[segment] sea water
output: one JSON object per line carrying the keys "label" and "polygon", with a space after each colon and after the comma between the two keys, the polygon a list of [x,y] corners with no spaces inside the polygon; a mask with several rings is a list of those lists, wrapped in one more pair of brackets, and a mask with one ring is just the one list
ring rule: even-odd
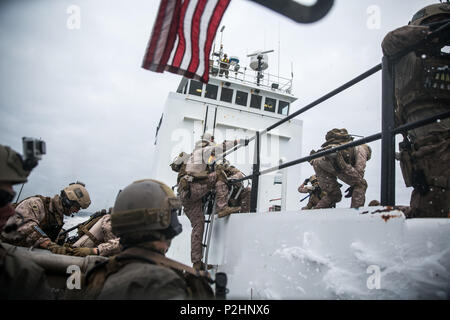
{"label": "sea water", "polygon": [[[64,227],[62,227],[66,230],[70,228],[88,220],[89,218],[93,213],[86,211],[81,211],[71,216],[65,216],[64,219]],[[77,231],[77,229],[75,229],[70,232],[68,236],[72,236],[76,235]]]}

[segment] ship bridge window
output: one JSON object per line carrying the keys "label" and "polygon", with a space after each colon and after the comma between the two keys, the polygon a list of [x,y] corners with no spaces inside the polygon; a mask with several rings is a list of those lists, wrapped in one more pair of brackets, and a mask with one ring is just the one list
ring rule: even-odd
{"label": "ship bridge window", "polygon": [[[233,90],[228,88],[222,87],[220,100],[222,101],[231,103],[232,102]],[[246,103],[246,98],[245,100],[245,105]]]}
{"label": "ship bridge window", "polygon": [[276,106],[276,99],[266,97],[265,99],[264,110],[267,111],[271,112],[275,112]]}
{"label": "ship bridge window", "polygon": [[241,91],[237,90],[236,92],[236,96],[235,103],[238,104],[236,105],[247,106],[248,93],[246,92]]}
{"label": "ship bridge window", "polygon": [[203,83],[200,82],[195,80],[191,80],[190,82],[189,93],[190,94],[198,96],[201,96],[202,92]]}
{"label": "ship bridge window", "polygon": [[205,93],[205,97],[207,98],[216,100],[217,99],[218,87],[219,86],[208,84],[206,86]]}
{"label": "ship bridge window", "polygon": [[282,115],[288,115],[289,113],[289,106],[290,106],[289,102],[284,102],[286,101],[279,100],[278,113]]}
{"label": "ship bridge window", "polygon": [[250,106],[252,108],[261,109],[262,96],[257,95],[253,94],[251,95]]}

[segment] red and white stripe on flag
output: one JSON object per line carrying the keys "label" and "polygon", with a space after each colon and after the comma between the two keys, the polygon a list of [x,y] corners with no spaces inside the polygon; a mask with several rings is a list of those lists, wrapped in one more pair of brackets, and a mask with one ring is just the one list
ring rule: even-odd
{"label": "red and white stripe on flag", "polygon": [[189,78],[193,78],[201,81],[207,83],[209,79],[209,57],[213,41],[221,20],[231,0],[161,0],[160,6],[143,61],[142,67],[146,69],[160,73],[166,71],[179,74]]}

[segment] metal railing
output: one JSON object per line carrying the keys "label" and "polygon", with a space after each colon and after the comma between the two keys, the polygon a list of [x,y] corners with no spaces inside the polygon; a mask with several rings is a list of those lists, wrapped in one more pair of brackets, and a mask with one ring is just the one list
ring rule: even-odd
{"label": "metal railing", "polygon": [[[219,59],[214,60],[210,59],[210,74],[221,77],[230,79],[241,82],[245,84],[249,84],[256,85],[258,82],[258,78],[257,71],[250,69],[246,67],[242,67],[235,63],[229,63],[218,60]],[[284,94],[292,94],[292,82],[293,80],[265,72],[261,72],[262,77],[258,85],[259,87],[263,88]]]}
{"label": "metal railing", "polygon": [[[410,123],[395,127],[394,108],[395,104],[394,93],[394,84],[395,62],[407,54],[426,44],[423,41],[417,45],[409,48],[390,58],[384,56],[381,63],[370,69],[341,86],[272,125],[261,131],[257,131],[255,135],[243,144],[239,144],[221,155],[215,160],[217,161],[244,146],[248,146],[249,142],[255,139],[253,173],[243,178],[235,180],[237,182],[252,179],[250,212],[255,212],[257,207],[259,176],[275,171],[286,168],[312,160],[348,148],[375,141],[381,139],[381,185],[380,204],[386,206],[395,206],[395,136],[400,133],[433,123],[440,120],[450,117],[450,111],[445,112],[431,117]],[[279,126],[293,118],[314,107],[363,80],[376,73],[382,69],[382,131],[358,140],[332,148],[261,171],[260,164],[260,140],[262,135]]]}

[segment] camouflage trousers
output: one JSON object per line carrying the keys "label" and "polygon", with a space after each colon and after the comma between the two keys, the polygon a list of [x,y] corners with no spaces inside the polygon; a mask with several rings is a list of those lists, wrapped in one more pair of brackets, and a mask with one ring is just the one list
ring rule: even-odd
{"label": "camouflage trousers", "polygon": [[325,208],[331,208],[342,199],[342,194],[340,188],[341,185],[336,181],[339,179],[353,188],[351,203],[351,207],[355,208],[363,206],[365,202],[365,194],[367,187],[367,183],[365,179],[354,170],[350,171],[345,170],[336,170],[330,161],[323,157],[314,160],[313,165],[319,184],[323,191],[324,195],[315,207],[316,209]]}
{"label": "camouflage trousers", "polygon": [[411,209],[411,217],[449,217],[450,213],[450,142],[448,139],[438,143],[421,147],[413,153],[415,161],[415,169],[423,172],[428,186],[425,190],[415,187],[411,195],[410,205]]}
{"label": "camouflage trousers", "polygon": [[251,187],[247,187],[242,190],[242,191],[239,198],[240,198],[241,202],[240,207],[241,205],[241,212],[250,212],[250,208],[251,192]]}
{"label": "camouflage trousers", "polygon": [[216,190],[216,211],[219,211],[224,208],[227,204],[228,187],[224,182],[218,181],[216,173],[214,172],[209,174],[208,179],[203,182],[193,182],[189,184],[189,190],[181,191],[180,198],[186,215],[190,221],[192,229],[191,236],[191,260],[193,263],[201,261],[203,256],[203,252],[202,243],[204,231],[205,217],[203,211],[203,205],[202,198],[210,191],[214,189]]}

